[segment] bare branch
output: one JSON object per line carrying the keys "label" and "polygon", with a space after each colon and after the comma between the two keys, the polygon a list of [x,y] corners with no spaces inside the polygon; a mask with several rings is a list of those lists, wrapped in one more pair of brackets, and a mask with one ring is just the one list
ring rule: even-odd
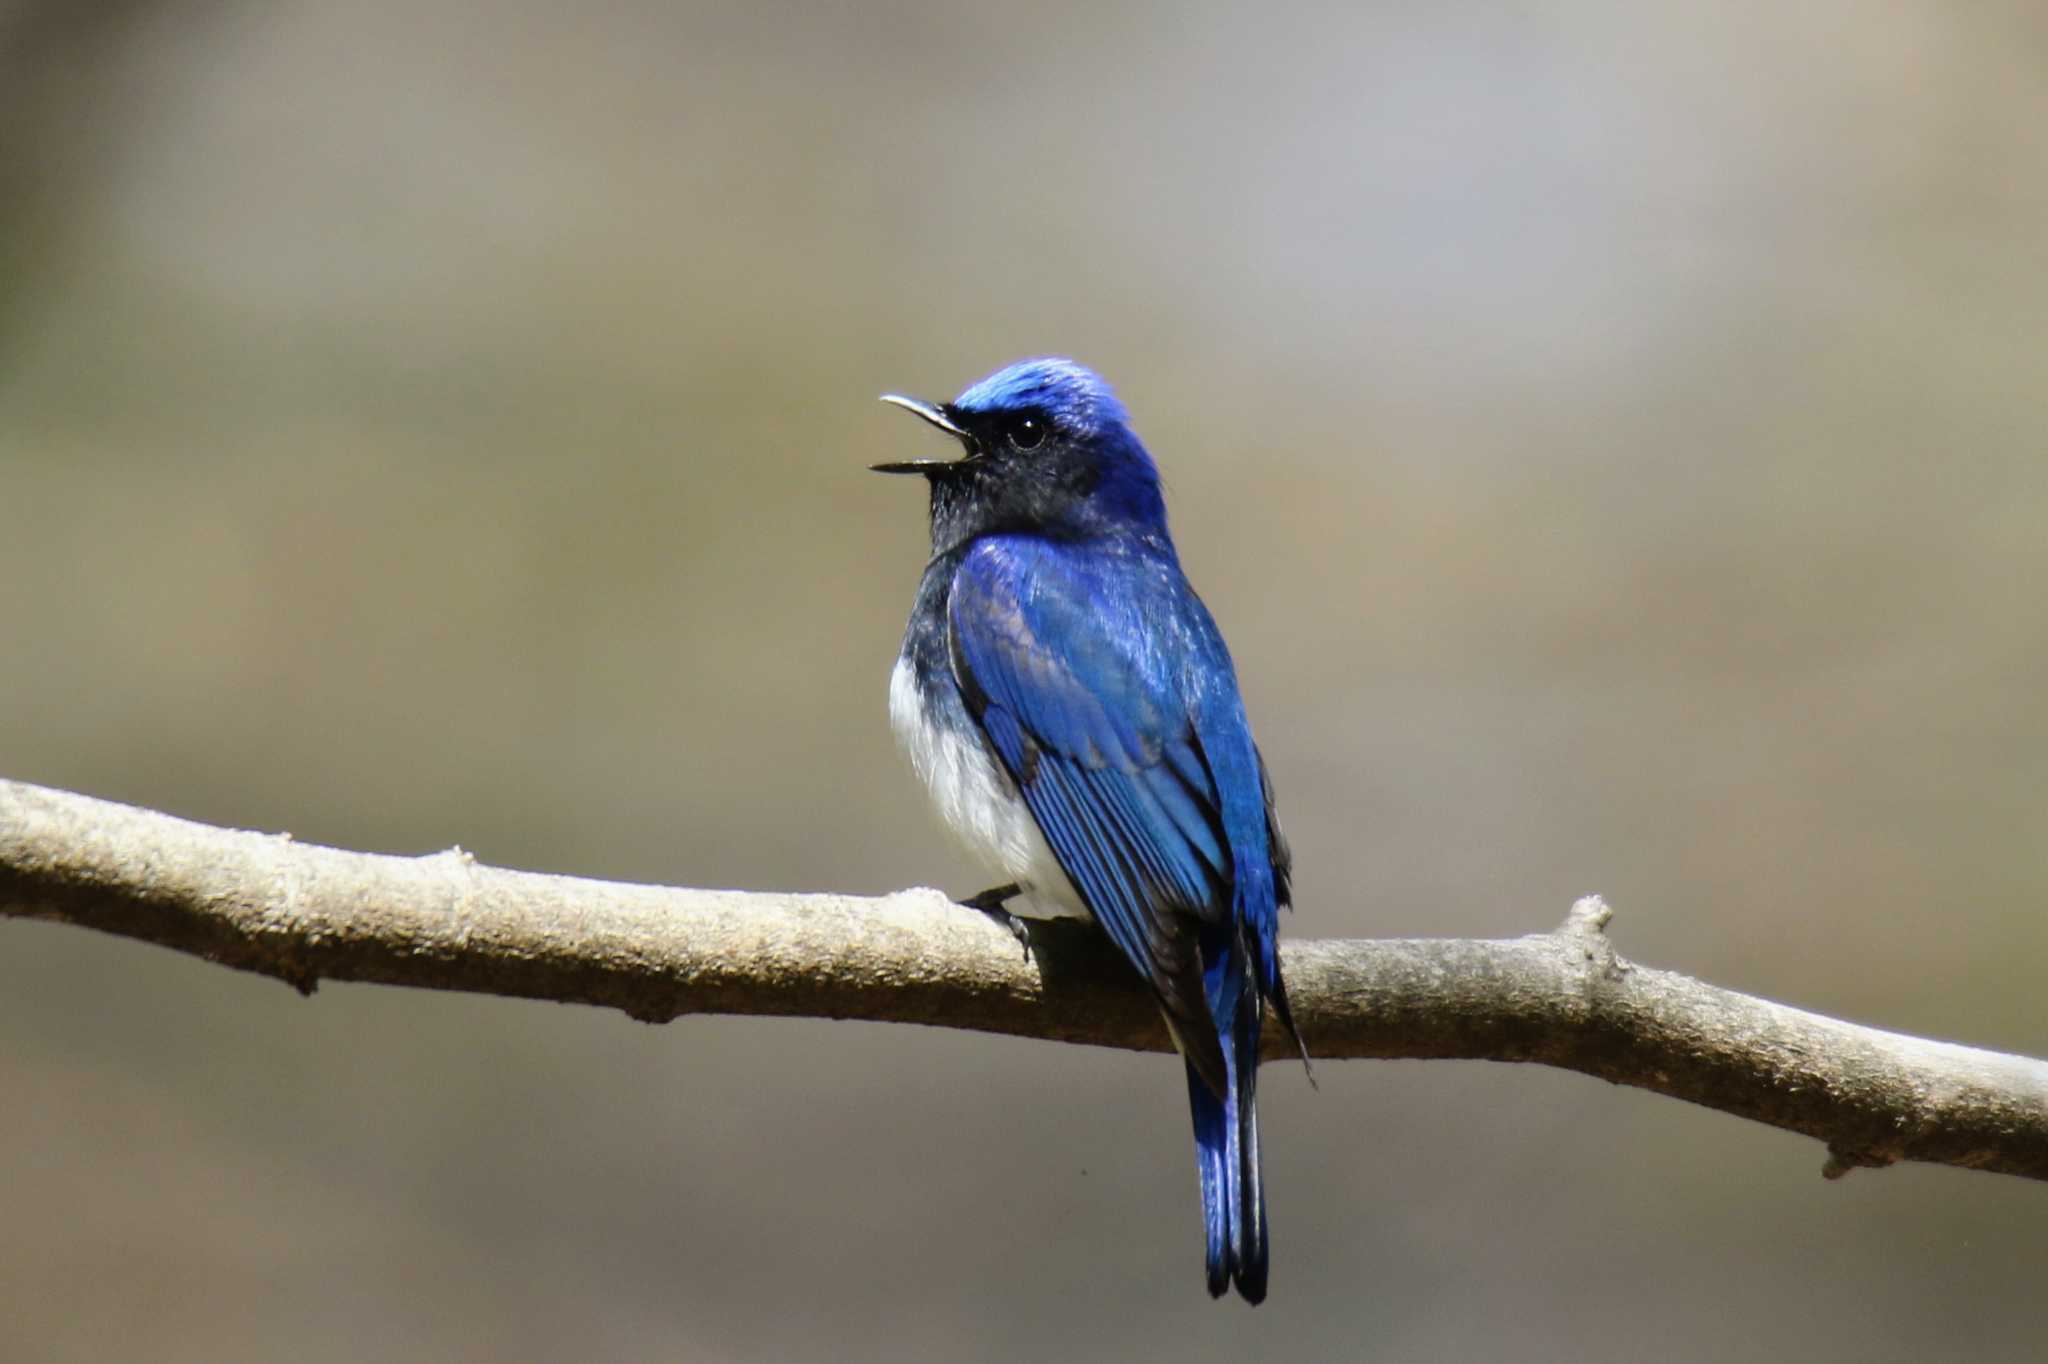
{"label": "bare branch", "polygon": [[[296,843],[289,836],[230,831],[27,784],[0,782],[0,914],[61,921],[144,940],[312,989],[326,978],[604,1005],[653,1022],[693,1013],[766,1014],[911,1022],[1129,1049],[1166,1050],[1170,1043],[1149,1000],[1100,934],[1076,924],[1034,923],[1030,960],[1002,928],[926,889],[873,898],[673,889],[530,874],[481,866],[460,849],[421,858],[378,856]],[[2048,1063],[1865,1028],[1626,962],[1604,938],[1608,907],[1589,897],[1555,931],[1509,940],[1291,941],[1283,949],[1295,1009],[1315,1056],[1534,1061],[1665,1094],[1820,1139],[1829,1145],[1828,1174],[1911,1159],[2048,1179]]]}

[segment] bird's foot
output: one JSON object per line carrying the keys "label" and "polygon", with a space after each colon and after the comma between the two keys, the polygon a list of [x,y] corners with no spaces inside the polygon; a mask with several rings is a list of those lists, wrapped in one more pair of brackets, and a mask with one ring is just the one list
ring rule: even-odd
{"label": "bird's foot", "polygon": [[980,911],[1008,930],[1021,944],[1027,961],[1031,958],[1032,952],[1029,928],[1025,920],[1006,909],[1005,902],[1022,894],[1022,888],[1017,883],[1007,883],[981,892],[960,902],[965,906]]}

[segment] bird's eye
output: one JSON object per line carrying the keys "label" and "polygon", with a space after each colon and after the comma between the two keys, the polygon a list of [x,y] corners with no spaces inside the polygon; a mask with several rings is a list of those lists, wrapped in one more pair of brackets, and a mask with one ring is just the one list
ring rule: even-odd
{"label": "bird's eye", "polygon": [[1034,449],[1043,443],[1046,433],[1046,425],[1041,419],[1031,416],[1016,418],[1010,425],[1007,432],[1010,443],[1019,450]]}

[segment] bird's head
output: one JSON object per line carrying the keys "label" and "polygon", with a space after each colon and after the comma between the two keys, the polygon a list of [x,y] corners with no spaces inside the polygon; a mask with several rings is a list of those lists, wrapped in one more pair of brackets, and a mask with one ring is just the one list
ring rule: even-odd
{"label": "bird's head", "polygon": [[1156,466],[1128,426],[1124,409],[1107,383],[1088,368],[1068,359],[1048,358],[1017,362],[975,383],[949,403],[937,404],[890,393],[882,400],[904,407],[961,442],[959,458],[886,463],[873,466],[879,472],[921,474],[929,480],[934,548],[941,552],[980,534],[1019,530],[1061,538],[1084,538],[1122,533],[1166,538],[1165,514]]}

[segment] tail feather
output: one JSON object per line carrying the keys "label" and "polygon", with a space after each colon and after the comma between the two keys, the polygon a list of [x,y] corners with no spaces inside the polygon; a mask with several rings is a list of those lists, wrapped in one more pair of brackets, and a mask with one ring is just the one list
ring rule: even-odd
{"label": "tail feather", "polygon": [[1187,1070],[1204,1215],[1207,1280],[1210,1294],[1220,1298],[1233,1284],[1241,1296],[1254,1305],[1265,1298],[1268,1267],[1267,1233],[1256,1108],[1256,1086],[1262,1002],[1258,989],[1247,980],[1242,942],[1227,939],[1213,957],[1205,951],[1211,1009],[1223,1033],[1227,1086],[1222,1096],[1214,1093],[1191,1064]]}
{"label": "tail feather", "polygon": [[1190,1103],[1195,1130],[1197,1165],[1204,1221],[1207,1286],[1211,1297],[1222,1297],[1228,1290],[1235,1266],[1230,1225],[1232,1170],[1228,1121],[1224,1103],[1216,1098],[1192,1063],[1186,1066]]}
{"label": "tail feather", "polygon": [[1268,1243],[1256,1095],[1262,1003],[1256,991],[1246,991],[1248,998],[1241,1003],[1231,1055],[1236,1063],[1233,1081],[1237,1185],[1233,1192],[1242,1232],[1236,1285],[1239,1294],[1254,1305],[1266,1297],[1268,1269]]}

